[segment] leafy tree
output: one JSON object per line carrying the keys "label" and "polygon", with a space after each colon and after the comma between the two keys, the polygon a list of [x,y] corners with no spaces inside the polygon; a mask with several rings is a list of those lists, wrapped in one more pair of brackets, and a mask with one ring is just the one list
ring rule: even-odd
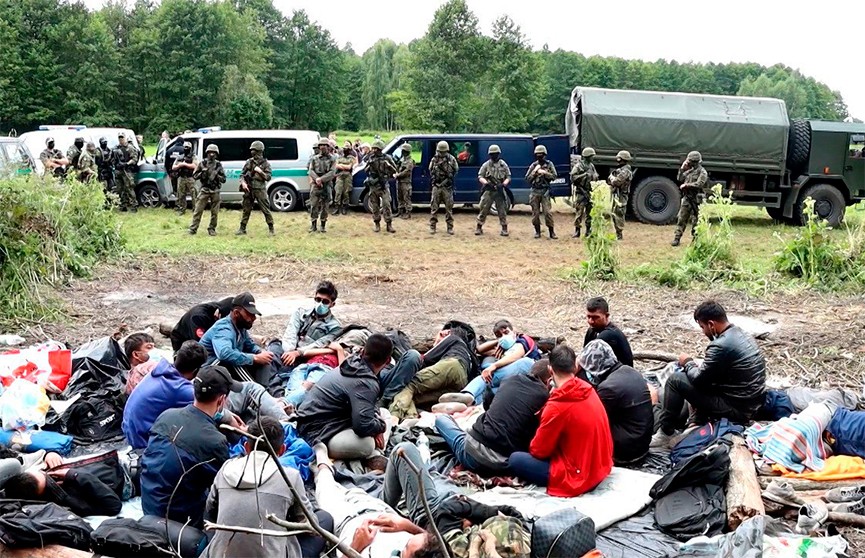
{"label": "leafy tree", "polygon": [[225,68],[225,75],[217,97],[217,104],[219,111],[218,121],[222,127],[230,129],[266,129],[272,125],[273,117],[273,102],[265,86],[252,75],[242,75],[236,65],[231,65]]}

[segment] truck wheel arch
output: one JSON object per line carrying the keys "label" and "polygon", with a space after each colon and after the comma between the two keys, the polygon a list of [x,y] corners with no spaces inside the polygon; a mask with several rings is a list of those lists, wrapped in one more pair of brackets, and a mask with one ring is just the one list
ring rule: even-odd
{"label": "truck wheel arch", "polygon": [[795,224],[800,225],[804,224],[802,212],[805,200],[810,196],[818,203],[815,209],[820,215],[828,221],[831,226],[836,227],[843,221],[846,208],[850,200],[850,194],[843,181],[830,179],[810,179],[795,185],[786,201],[784,214],[790,217]]}
{"label": "truck wheel arch", "polygon": [[634,216],[640,221],[647,224],[664,225],[675,223],[681,200],[681,190],[671,178],[660,175],[654,175],[642,179],[632,190],[630,203]]}

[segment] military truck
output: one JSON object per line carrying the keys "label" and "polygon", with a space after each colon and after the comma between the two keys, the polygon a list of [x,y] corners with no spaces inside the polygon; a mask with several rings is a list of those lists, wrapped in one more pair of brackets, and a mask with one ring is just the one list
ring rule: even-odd
{"label": "military truck", "polygon": [[865,158],[850,145],[865,132],[865,124],[789,119],[784,100],[778,99],[576,87],[572,92],[565,118],[572,154],[590,146],[596,150],[595,164],[602,177],[615,165],[615,155],[621,148],[631,151],[635,171],[630,200],[630,213],[642,222],[661,225],[675,222],[681,195],[676,179],[678,169],[690,150],[700,150],[711,184],[720,183],[736,203],[762,207],[775,219],[801,225],[804,200],[808,197],[814,198],[816,213],[835,227],[843,220],[846,207],[865,199]]}

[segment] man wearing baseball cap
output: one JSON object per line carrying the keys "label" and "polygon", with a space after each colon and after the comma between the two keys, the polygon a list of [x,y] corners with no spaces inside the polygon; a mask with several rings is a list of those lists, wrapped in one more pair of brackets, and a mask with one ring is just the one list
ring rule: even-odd
{"label": "man wearing baseball cap", "polygon": [[[149,441],[141,460],[141,476],[142,508],[145,514],[170,519],[201,528],[208,489],[221,466],[229,458],[227,441],[217,425],[226,415],[228,394],[241,392],[242,385],[233,379],[226,368],[217,365],[202,367],[193,381],[194,401],[186,407],[168,410],[162,413],[151,428]],[[232,420],[236,427],[243,424]]]}

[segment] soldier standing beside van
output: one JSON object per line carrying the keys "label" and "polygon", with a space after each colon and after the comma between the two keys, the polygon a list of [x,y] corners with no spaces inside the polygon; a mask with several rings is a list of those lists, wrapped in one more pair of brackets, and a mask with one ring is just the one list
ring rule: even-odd
{"label": "soldier standing beside van", "polygon": [[87,182],[96,178],[98,170],[95,160],[97,155],[95,143],[89,141],[86,145],[86,149],[81,152],[78,158],[78,162],[76,167],[78,171],[78,180],[81,182]]}
{"label": "soldier standing beside van", "polygon": [[590,147],[585,147],[582,152],[580,160],[574,167],[570,176],[572,187],[575,215],[573,238],[579,238],[581,234],[582,221],[585,219],[587,237],[591,234],[592,186],[591,181],[598,180],[598,175],[592,161],[596,151]]}
{"label": "soldier standing beside van", "polygon": [[531,186],[529,201],[532,209],[532,221],[535,232],[534,238],[540,238],[540,215],[543,211],[545,223],[548,229],[550,239],[557,239],[554,229],[554,222],[551,211],[550,184],[558,176],[554,164],[546,159],[547,151],[545,145],[537,145],[534,150],[536,159],[529,167],[525,178]]}
{"label": "soldier standing beside van", "polygon": [[183,142],[183,153],[175,162],[172,167],[172,171],[176,173],[178,177],[178,186],[176,206],[176,210],[179,215],[185,214],[187,207],[187,196],[191,196],[193,201],[193,207],[196,202],[195,181],[193,174],[198,166],[198,162],[192,151],[192,144],[189,142]]}
{"label": "soldier standing beside van", "polygon": [[114,152],[109,148],[105,137],[99,138],[99,148],[97,152],[96,160],[98,168],[98,179],[104,183],[104,194],[115,193],[115,161]]}
{"label": "soldier standing beside van", "polygon": [[346,141],[343,148],[341,156],[336,159],[336,181],[335,190],[334,209],[333,214],[347,214],[353,184],[352,179],[352,171],[357,162],[351,142]]}
{"label": "soldier standing beside van", "polygon": [[436,150],[436,154],[430,162],[429,169],[432,189],[430,207],[431,214],[430,223],[430,234],[436,234],[437,214],[441,203],[445,205],[445,216],[447,227],[447,234],[454,235],[453,226],[454,178],[460,168],[455,157],[449,153],[449,144],[445,141],[438,141]]}
{"label": "soldier standing beside van", "polygon": [[403,143],[400,148],[402,156],[399,161],[397,172],[394,177],[397,181],[398,209],[398,216],[404,219],[410,219],[412,208],[412,177],[415,163],[411,155],[412,146],[408,143]]}
{"label": "soldier standing beside van", "polygon": [[681,204],[677,220],[677,226],[672,246],[679,246],[682,234],[690,223],[691,226],[692,241],[696,234],[696,227],[699,215],[700,199],[708,181],[708,174],[702,166],[702,158],[699,151],[691,151],[682,165],[678,173],[678,180],[682,182],[680,188],[682,192]]}
{"label": "soldier standing beside van", "polygon": [[85,141],[83,137],[76,137],[73,144],[67,149],[66,157],[69,161],[70,168],[78,169],[78,162],[83,150],[85,146]]}
{"label": "soldier standing beside van", "polygon": [[380,232],[380,221],[383,212],[386,225],[387,233],[396,233],[392,226],[391,197],[388,182],[397,169],[390,157],[382,153],[385,144],[379,139],[373,143],[371,152],[367,162],[367,180],[369,205],[373,213],[374,227],[374,232]]}
{"label": "soldier standing beside van", "polygon": [[616,159],[618,168],[612,170],[607,179],[607,183],[611,186],[612,208],[612,217],[618,241],[623,239],[623,232],[633,172],[629,163],[633,159],[627,150],[623,150],[618,152]]}
{"label": "soldier standing beside van", "polygon": [[310,181],[309,201],[311,224],[309,231],[311,233],[317,231],[317,218],[321,223],[320,233],[326,233],[326,225],[332,182],[336,173],[337,157],[330,155],[330,144],[326,138],[321,138],[318,143],[319,152],[308,161],[308,174]]}
{"label": "soldier standing beside van", "polygon": [[508,200],[506,190],[511,181],[511,174],[508,164],[501,158],[501,151],[498,145],[493,144],[488,149],[489,160],[480,167],[478,174],[478,179],[481,185],[482,191],[480,202],[480,210],[477,220],[475,235],[483,235],[482,228],[493,204],[495,204],[501,228],[500,236],[508,236],[507,213]]}
{"label": "soldier standing beside van", "polygon": [[205,153],[205,159],[199,163],[192,176],[201,183],[201,188],[197,196],[194,206],[193,220],[189,229],[189,235],[196,235],[204,210],[209,202],[211,210],[211,216],[208,231],[209,236],[215,236],[221,202],[220,190],[222,185],[227,180],[222,164],[218,159],[219,153],[218,145],[208,144]]}
{"label": "soldier standing beside van", "polygon": [[40,159],[45,169],[45,173],[50,174],[61,179],[65,177],[67,164],[69,166],[69,160],[63,156],[62,152],[55,147],[55,141],[53,137],[48,137],[46,140],[46,148],[40,153]]}
{"label": "soldier standing beside van", "polygon": [[115,151],[115,177],[120,197],[120,210],[123,211],[137,212],[137,202],[135,196],[135,174],[137,170],[138,153],[134,146],[128,142],[123,132],[119,132],[118,137],[119,144]]}
{"label": "soldier standing beside van", "polygon": [[264,157],[264,144],[260,141],[253,141],[250,147],[252,157],[246,161],[241,171],[240,186],[244,193],[242,204],[243,211],[239,229],[235,234],[240,235],[247,234],[246,228],[253,208],[254,202],[257,201],[260,209],[263,214],[269,230],[269,235],[274,236],[274,223],[266,192],[267,184],[272,179],[272,171],[270,163]]}

